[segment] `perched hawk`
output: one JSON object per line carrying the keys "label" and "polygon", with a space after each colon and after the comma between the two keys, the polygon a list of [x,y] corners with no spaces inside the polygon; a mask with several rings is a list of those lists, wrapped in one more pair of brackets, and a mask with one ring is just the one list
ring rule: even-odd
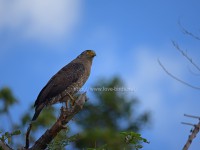
{"label": "perched hawk", "polygon": [[56,73],[49,81],[43,89],[42,89],[37,98],[34,105],[35,109],[35,113],[32,119],[32,121],[36,120],[38,116],[42,110],[45,106],[54,104],[58,102],[63,102],[69,99],[73,100],[73,95],[79,91],[79,90],[84,84],[87,80],[90,74],[91,67],[93,58],[97,55],[96,54],[93,50],[86,50],[83,52],[76,58]]}

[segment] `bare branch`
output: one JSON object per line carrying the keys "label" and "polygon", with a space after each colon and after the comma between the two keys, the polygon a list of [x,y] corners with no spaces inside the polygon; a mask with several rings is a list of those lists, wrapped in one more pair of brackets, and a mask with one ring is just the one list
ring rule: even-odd
{"label": "bare branch", "polygon": [[172,41],[172,42],[174,46],[186,59],[199,71],[200,71],[200,67],[193,61],[191,57],[189,57],[187,53],[185,52],[187,51],[184,52],[175,41]]}
{"label": "bare branch", "polygon": [[[183,148],[183,150],[188,150],[192,142],[198,133],[200,128],[200,120],[199,123],[195,125],[188,123],[183,123],[189,125],[193,125],[194,127],[194,129],[193,129],[191,134],[190,134],[186,143]],[[200,117],[191,115],[185,115],[187,114],[183,115],[189,117],[199,119]]]}
{"label": "bare branch", "polygon": [[181,122],[181,124],[192,126],[196,126],[193,124],[185,122]]}
{"label": "bare branch", "polygon": [[75,105],[70,108],[67,108],[61,107],[61,113],[59,117],[52,127],[51,128],[46,130],[46,131],[35,143],[29,150],[32,150],[45,149],[47,146],[56,136],[62,129],[66,129],[66,126],[65,126],[74,116],[76,114],[82,109],[84,104],[86,101],[86,93],[84,93],[80,95],[75,103]]}
{"label": "bare branch", "polygon": [[194,138],[195,138],[199,131],[200,127],[200,122],[196,125],[195,126],[195,127],[192,131],[191,136],[190,134],[186,143],[183,148],[183,150],[188,150],[188,149],[192,142]]}
{"label": "bare branch", "polygon": [[184,115],[184,116],[192,118],[199,119],[200,121],[200,117],[198,116],[191,115],[185,114]]}
{"label": "bare branch", "polygon": [[11,148],[5,143],[1,141],[0,142],[0,150],[2,148],[4,150],[14,150]]}
{"label": "bare branch", "polygon": [[195,35],[187,30],[187,29],[184,28],[180,21],[178,23],[181,29],[184,34],[188,35],[197,40],[200,40],[200,37],[196,35]]}
{"label": "bare branch", "polygon": [[160,61],[159,59],[157,60],[159,64],[166,73],[171,77],[179,82],[192,88],[198,90],[200,90],[200,87],[194,86],[180,79],[174,75],[169,72]]}

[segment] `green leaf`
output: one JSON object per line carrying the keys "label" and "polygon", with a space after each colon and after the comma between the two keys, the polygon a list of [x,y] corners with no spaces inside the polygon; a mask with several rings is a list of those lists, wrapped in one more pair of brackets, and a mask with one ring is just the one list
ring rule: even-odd
{"label": "green leaf", "polygon": [[[21,134],[21,131],[20,130],[16,130],[16,131],[9,133],[11,132],[5,132],[0,138],[1,141],[4,142],[7,140],[10,145],[12,136]],[[1,133],[2,133],[2,132],[1,131]]]}
{"label": "green leaf", "polygon": [[21,131],[19,130],[17,130],[13,132],[12,131],[11,136],[16,135],[22,134],[21,133]]}
{"label": "green leaf", "polygon": [[134,146],[137,150],[142,148],[143,147],[140,143],[144,142],[145,143],[149,143],[146,138],[141,137],[141,134],[133,132],[123,132],[119,133],[122,134],[126,144],[130,144]]}
{"label": "green leaf", "polygon": [[9,132],[5,132],[4,136],[5,135],[7,137],[11,136],[10,135],[10,133]]}

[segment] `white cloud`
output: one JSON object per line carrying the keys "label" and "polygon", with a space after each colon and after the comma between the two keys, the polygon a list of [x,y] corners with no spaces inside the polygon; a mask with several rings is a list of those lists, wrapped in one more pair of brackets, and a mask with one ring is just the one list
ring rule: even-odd
{"label": "white cloud", "polygon": [[42,39],[62,37],[62,36],[70,33],[70,32],[78,22],[80,18],[80,14],[81,9],[79,0],[23,0],[10,1],[6,0],[0,0],[0,28],[1,30],[6,28],[14,30],[19,30],[25,36]]}

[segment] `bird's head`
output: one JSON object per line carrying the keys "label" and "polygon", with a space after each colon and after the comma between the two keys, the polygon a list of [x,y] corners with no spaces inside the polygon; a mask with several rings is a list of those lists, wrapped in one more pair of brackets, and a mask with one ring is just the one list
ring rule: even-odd
{"label": "bird's head", "polygon": [[95,51],[91,50],[86,50],[82,52],[79,56],[80,57],[85,57],[89,59],[91,59],[95,57],[96,55]]}

